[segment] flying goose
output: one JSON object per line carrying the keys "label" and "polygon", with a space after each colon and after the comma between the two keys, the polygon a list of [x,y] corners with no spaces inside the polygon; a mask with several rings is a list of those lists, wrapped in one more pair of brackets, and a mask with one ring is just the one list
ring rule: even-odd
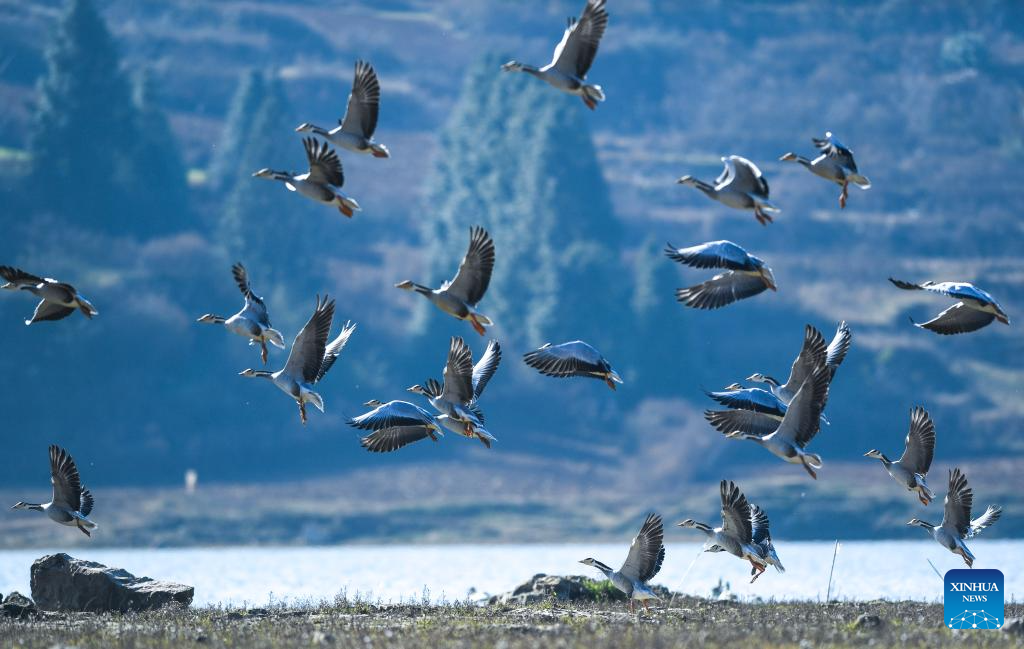
{"label": "flying goose", "polygon": [[267,168],[260,169],[252,175],[256,177],[282,181],[289,190],[321,203],[336,206],[341,213],[351,218],[355,212],[361,209],[358,203],[340,190],[344,183],[344,177],[341,163],[335,151],[325,143],[318,143],[313,137],[302,139],[310,169],[304,174],[277,171]]}
{"label": "flying goose", "polygon": [[286,348],[282,334],[272,327],[266,306],[262,298],[253,292],[245,267],[240,262],[232,266],[232,275],[244,297],[245,303],[241,311],[227,319],[223,317],[209,313],[200,317],[197,321],[203,323],[222,324],[230,331],[251,340],[249,345],[260,344],[262,362],[266,365],[268,358],[267,342],[281,349]]}
{"label": "flying goose", "polygon": [[562,39],[556,47],[552,60],[548,65],[539,68],[513,60],[502,65],[503,71],[520,71],[528,73],[567,93],[580,96],[587,107],[594,111],[598,102],[605,101],[605,96],[600,86],[585,83],[586,76],[595,58],[599,44],[607,25],[608,15],[605,9],[605,0],[588,0],[578,21],[570,17]]}
{"label": "flying goose", "polygon": [[52,490],[52,497],[50,503],[40,504],[18,502],[11,509],[24,509],[45,512],[50,519],[62,525],[77,527],[84,534],[91,537],[91,530],[98,528],[97,524],[87,518],[93,509],[94,501],[92,494],[81,483],[78,470],[70,454],[64,449],[55,445],[50,445],[49,450]]}
{"label": "flying goose", "polygon": [[[706,393],[709,397],[731,410],[725,411],[707,411],[712,413],[716,422],[728,422],[727,428],[761,436],[771,433],[778,427],[788,409],[787,405],[771,392],[758,388],[744,388],[736,383],[721,391]],[[823,424],[830,424],[823,413],[820,418]]]}
{"label": "flying goose", "polygon": [[379,158],[389,158],[389,152],[386,146],[373,141],[373,136],[377,125],[380,96],[380,87],[375,70],[368,62],[357,60],[355,64],[355,72],[346,112],[343,118],[339,120],[339,126],[329,131],[307,122],[296,128],[296,132],[311,132],[342,148],[357,153],[368,153]]}
{"label": "flying goose", "polygon": [[937,283],[932,281],[916,284],[889,277],[889,281],[899,288],[906,290],[924,290],[940,294],[959,300],[958,303],[946,309],[931,320],[918,324],[911,317],[911,322],[917,327],[930,330],[938,334],[947,335],[971,332],[985,327],[995,319],[1004,324],[1009,325],[1011,321],[996,300],[988,293],[970,283],[962,282],[945,282]]}
{"label": "flying goose", "polygon": [[626,594],[630,611],[634,611],[634,601],[640,601],[646,610],[650,599],[660,599],[648,585],[649,581],[657,575],[661,568],[665,555],[663,524],[660,516],[651,512],[647,517],[639,532],[632,542],[626,560],[618,571],[593,558],[582,559],[580,563],[596,568],[604,574],[616,588]]}
{"label": "flying goose", "polygon": [[693,528],[705,534],[707,538],[704,547],[705,552],[726,552],[749,562],[756,573],[751,583],[766,569],[767,562],[761,555],[761,550],[754,545],[751,508],[745,496],[734,482],[723,480],[720,483],[720,491],[722,526],[715,528],[708,524],[688,519],[677,524],[678,527]]}
{"label": "flying goose", "polygon": [[911,410],[910,428],[906,440],[904,453],[898,460],[892,461],[883,453],[876,449],[869,450],[864,456],[879,459],[893,479],[910,491],[916,491],[922,504],[928,506],[935,496],[926,483],[926,477],[932,462],[935,443],[935,427],[927,411],[920,407],[916,407]]}
{"label": "flying goose", "polygon": [[760,373],[749,376],[746,380],[767,384],[769,390],[785,404],[790,403],[806,378],[821,364],[825,364],[831,371],[830,379],[833,377],[839,366],[843,362],[852,342],[852,333],[846,322],[841,321],[832,340],[826,347],[822,333],[811,325],[806,325],[804,341],[798,356],[793,362],[790,375],[786,383],[781,385],[774,377]]}
{"label": "flying goose", "polygon": [[984,513],[976,519],[971,520],[971,513],[973,505],[973,494],[966,477],[957,467],[950,471],[948,492],[944,502],[944,516],[941,524],[937,526],[916,518],[908,521],[907,525],[918,526],[928,531],[935,541],[953,553],[961,556],[968,567],[972,567],[975,557],[963,541],[972,538],[999,520],[1002,510],[999,506],[989,505]]}
{"label": "flying goose", "polygon": [[851,150],[838,141],[831,132],[826,132],[824,139],[812,138],[812,141],[821,153],[813,161],[792,152],[784,154],[779,160],[784,161],[794,161],[804,166],[816,175],[838,184],[842,187],[839,202],[841,209],[845,207],[848,194],[848,186],[851,182],[865,190],[871,187],[870,180],[859,173]]}
{"label": "flying goose", "polygon": [[[721,413],[710,411],[705,412],[706,419],[720,432],[724,433],[729,439],[745,439],[754,441],[787,462],[802,465],[811,477],[816,479],[815,469],[821,469],[822,461],[820,455],[806,452],[805,448],[817,433],[820,426],[820,416],[827,400],[831,371],[826,365],[821,365],[808,377],[789,406],[785,415],[776,430],[766,435],[759,435],[748,433],[733,427],[730,420]],[[728,414],[742,411],[724,411]]]}
{"label": "flying goose", "polygon": [[[768,565],[774,566],[779,573],[784,573],[785,569],[778,556],[771,539],[769,520],[765,511],[756,505],[751,504],[752,544],[760,559]],[[757,579],[764,570],[758,571],[756,564],[751,570],[752,578],[751,583]]]}
{"label": "flying goose", "polygon": [[565,378],[579,376],[603,379],[614,392],[616,383],[623,383],[622,379],[600,352],[586,342],[577,340],[556,345],[546,343],[538,349],[527,353],[523,357],[526,364],[547,376]]}
{"label": "flying goose", "polygon": [[454,279],[447,281],[437,290],[406,280],[395,285],[396,288],[415,291],[423,295],[440,309],[458,319],[470,322],[476,332],[481,335],[485,335],[485,327],[493,325],[491,319],[476,310],[476,306],[483,297],[489,285],[495,261],[495,250],[493,241],[487,231],[476,225],[470,229],[470,244]]}
{"label": "flying goose", "polygon": [[702,309],[716,309],[758,294],[767,289],[777,290],[772,270],[761,259],[748,253],[741,247],[731,241],[719,240],[679,249],[668,243],[665,252],[670,259],[695,268],[723,268],[727,270],[700,284],[676,290],[676,299],[687,306]]}
{"label": "flying goose", "polygon": [[678,179],[676,183],[695,187],[710,198],[735,209],[752,210],[756,219],[764,226],[774,220],[768,213],[781,211],[769,199],[769,187],[760,170],[754,163],[740,156],[731,155],[720,159],[724,164],[724,169],[713,185],[697,179],[690,175],[686,175]]}
{"label": "flying goose", "polygon": [[441,429],[442,421],[416,405],[405,401],[395,400],[385,403],[373,399],[363,405],[374,408],[369,412],[348,420],[348,424],[358,429],[372,431],[370,435],[361,438],[361,446],[371,452],[381,453],[392,452],[417,441],[428,438],[436,442],[444,433]]}
{"label": "flying goose", "polygon": [[20,269],[8,266],[0,266],[0,275],[6,282],[0,289],[27,291],[42,299],[37,305],[31,319],[25,321],[26,326],[37,322],[59,320],[65,318],[77,309],[85,316],[90,319],[99,313],[91,303],[78,293],[72,285],[49,278],[43,278],[32,275]]}
{"label": "flying goose", "polygon": [[326,295],[322,301],[318,295],[313,315],[294,339],[290,353],[284,368],[275,372],[246,369],[241,372],[241,376],[270,379],[275,386],[296,400],[299,408],[301,424],[305,425],[307,420],[305,404],[310,403],[324,413],[323,397],[312,389],[329,371],[356,328],[355,324],[347,322],[334,340],[328,343],[336,303]]}
{"label": "flying goose", "polygon": [[447,417],[445,424],[450,430],[471,438],[479,439],[489,449],[492,441],[497,441],[485,428],[484,416],[476,402],[501,361],[501,349],[497,341],[491,340],[478,362],[474,365],[470,348],[461,337],[452,337],[446,364],[443,371],[443,385],[432,379],[428,380],[425,387],[418,384],[410,387],[408,391],[425,396],[436,410]]}

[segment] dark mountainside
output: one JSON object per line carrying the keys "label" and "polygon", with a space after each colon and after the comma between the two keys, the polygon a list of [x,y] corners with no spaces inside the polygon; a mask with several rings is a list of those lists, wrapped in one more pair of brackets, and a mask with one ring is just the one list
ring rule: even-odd
{"label": "dark mountainside", "polygon": [[[197,469],[202,484],[326,479],[372,468],[393,471],[438,461],[506,475],[505,496],[528,492],[536,475],[555,472],[564,479],[592,466],[596,490],[649,495],[652,504],[680,501],[691,485],[756,475],[768,504],[793,506],[817,490],[841,497],[869,479],[874,489],[889,477],[861,454],[873,447],[898,456],[914,404],[931,411],[939,433],[931,486],[941,495],[947,467],[966,466],[979,501],[1000,501],[1009,513],[991,535],[1021,535],[1020,496],[1007,483],[1024,458],[1023,220],[1015,170],[1024,156],[1024,7],[1005,2],[940,5],[890,1],[857,8],[805,1],[752,5],[610,1],[610,26],[590,76],[609,96],[595,111],[525,75],[502,74],[498,66],[510,57],[545,64],[566,17],[577,13],[582,2],[537,3],[531,12],[473,0],[364,2],[116,3],[98,14],[90,1],[0,7],[0,228],[0,262],[72,282],[98,307],[100,317],[23,326],[35,303],[25,295],[0,294],[4,419],[0,487],[46,489],[46,444],[59,442],[73,453],[90,487],[102,487],[178,484],[185,469]],[[485,339],[392,284],[404,278],[436,286],[454,274],[474,223],[490,229],[498,248],[495,275],[480,310],[493,318],[506,355],[482,402],[498,444],[490,451],[454,435],[386,457],[367,454],[345,422],[368,399],[412,398],[404,388],[441,373],[450,335],[463,335],[479,354]],[[703,421],[703,388],[715,389],[759,371],[785,378],[807,322],[831,336],[840,318],[854,328],[854,348],[837,375],[827,410],[830,421],[810,447],[826,459],[818,484],[751,444],[726,441]],[[328,408],[301,428],[294,404],[270,385],[236,376],[260,358],[241,338],[194,320],[205,312],[230,316],[242,305],[229,266],[242,260],[289,344],[311,312],[317,292],[338,299],[334,332],[349,318],[360,326],[321,389]],[[298,123],[333,124],[343,111],[356,57],[372,61],[381,77],[382,103],[377,138],[392,150],[388,161],[341,152],[347,191],[364,207],[352,220],[249,175],[258,168],[299,169],[305,164]],[[673,264],[660,250],[724,238],[734,240],[772,265],[780,289],[712,313],[684,309],[672,292],[713,274]],[[887,278],[975,281],[1001,301],[1014,323],[947,339],[909,326],[950,306],[944,297],[896,291]],[[732,152],[760,164],[783,211],[768,228],[673,182],[686,172],[711,181]],[[520,355],[537,345],[586,338],[603,351],[627,381],[614,395],[598,381],[546,379],[523,365]],[[811,139],[830,129],[852,148],[873,189],[852,189],[847,210],[837,209],[838,188],[777,157],[788,151],[812,155]],[[878,523],[853,498],[839,506],[883,536],[904,536],[894,520]],[[799,524],[780,522],[783,537],[820,538],[803,509]],[[912,511],[912,496],[887,483],[891,500]],[[282,366],[287,352],[271,350],[270,370]]]}

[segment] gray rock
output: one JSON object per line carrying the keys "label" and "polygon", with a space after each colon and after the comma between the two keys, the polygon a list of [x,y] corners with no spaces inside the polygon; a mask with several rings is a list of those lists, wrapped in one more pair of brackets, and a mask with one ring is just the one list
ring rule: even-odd
{"label": "gray rock", "polygon": [[156,581],[146,577],[137,578],[124,570],[106,567],[99,563],[77,559],[62,553],[43,557],[35,561],[31,568],[31,583],[32,595],[38,607],[46,611],[111,612],[145,611],[172,605],[186,607],[191,604],[194,594],[194,587],[168,582]]}
{"label": "gray rock", "polygon": [[879,616],[872,614],[864,613],[857,617],[853,625],[855,629],[862,630],[876,630],[882,627],[884,622]]}
{"label": "gray rock", "polygon": [[[582,576],[551,576],[543,574],[538,574],[509,592],[491,597],[488,604],[530,604],[546,601],[553,598],[559,601],[584,601],[617,600],[625,601],[625,595],[605,580],[596,580]],[[658,595],[664,598],[670,597],[671,593],[664,587],[652,587]]]}
{"label": "gray rock", "polygon": [[1006,618],[1002,627],[1003,632],[1019,637],[1024,637],[1024,617],[1017,617],[1013,618]]}
{"label": "gray rock", "polygon": [[37,607],[30,599],[17,592],[13,592],[3,599],[0,608],[4,617],[18,619],[24,619],[37,614]]}

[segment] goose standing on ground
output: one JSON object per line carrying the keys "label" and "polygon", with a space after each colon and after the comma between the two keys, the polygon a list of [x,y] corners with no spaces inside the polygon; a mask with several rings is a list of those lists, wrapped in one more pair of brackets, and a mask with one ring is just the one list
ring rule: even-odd
{"label": "goose standing on ground", "polygon": [[328,340],[335,310],[335,302],[326,295],[322,301],[318,295],[316,305],[312,316],[296,337],[284,368],[276,372],[259,371],[251,369],[243,370],[239,375],[254,378],[263,378],[271,380],[275,386],[296,400],[299,408],[301,424],[305,425],[307,420],[305,404],[310,403],[324,413],[324,403],[322,397],[312,389],[329,371],[356,328],[355,324],[347,322],[335,339],[328,344]]}
{"label": "goose standing on ground", "polygon": [[289,190],[300,194],[312,200],[334,206],[347,217],[351,218],[355,211],[361,210],[359,204],[340,189],[344,184],[344,176],[341,163],[335,151],[325,143],[319,143],[313,138],[304,138],[303,142],[310,170],[304,174],[277,171],[267,168],[255,172],[252,176],[282,181]]}
{"label": "goose standing on ground", "polygon": [[524,360],[527,365],[547,376],[562,378],[581,376],[602,379],[614,392],[616,383],[622,384],[623,380],[596,348],[583,341],[577,340],[556,345],[547,343],[538,349],[524,354]]}
{"label": "goose standing on ground", "polygon": [[461,337],[452,337],[446,364],[443,371],[443,385],[432,379],[428,379],[426,386],[414,385],[407,390],[425,396],[436,410],[447,417],[445,423],[449,430],[470,438],[479,439],[488,449],[496,438],[485,429],[485,417],[476,402],[496,370],[501,359],[500,345],[495,340],[491,340],[479,361],[474,365],[470,348]]}
{"label": "goose standing on ground", "polygon": [[621,591],[626,594],[630,611],[634,611],[634,601],[640,601],[646,610],[650,599],[660,599],[648,585],[649,581],[657,575],[661,568],[665,555],[663,524],[660,516],[651,512],[647,517],[638,534],[633,540],[627,557],[621,568],[617,572],[605,564],[593,558],[583,559],[580,563],[591,566],[599,570]]}
{"label": "goose standing on ground", "polygon": [[730,155],[721,159],[725,166],[723,171],[713,185],[697,179],[690,175],[686,175],[678,179],[676,183],[695,187],[710,198],[735,209],[752,210],[756,219],[764,226],[774,220],[768,213],[781,211],[769,199],[769,187],[760,170],[754,163],[740,156]]}
{"label": "goose standing on ground", "polygon": [[[760,559],[768,565],[774,566],[779,573],[784,573],[785,569],[778,556],[771,539],[769,520],[766,512],[756,505],[751,505],[752,544]],[[751,570],[752,584],[764,571],[758,571],[756,564]]]}
{"label": "goose standing on ground", "polygon": [[946,309],[931,320],[918,324],[911,317],[911,322],[917,327],[930,330],[939,334],[948,335],[972,332],[989,325],[994,319],[1009,326],[1010,320],[996,300],[988,293],[970,283],[962,282],[945,282],[937,283],[929,280],[921,285],[890,278],[889,281],[899,288],[906,290],[924,290],[940,294],[959,300],[958,303]]}
{"label": "goose standing on ground", "polygon": [[59,320],[65,318],[76,310],[80,310],[84,316],[90,319],[99,313],[91,303],[78,293],[72,285],[49,278],[37,277],[17,268],[6,266],[0,266],[0,275],[6,282],[0,289],[28,291],[41,299],[36,308],[31,319],[25,321],[26,326],[38,322]]}
{"label": "goose standing on ground", "polygon": [[722,525],[716,528],[692,519],[687,519],[677,524],[678,527],[693,528],[705,534],[707,538],[704,547],[705,552],[725,552],[750,562],[755,574],[751,583],[766,569],[767,561],[761,557],[761,549],[754,546],[751,508],[746,498],[735,483],[723,479],[720,483],[720,492]]}
{"label": "goose standing on ground", "polygon": [[586,76],[595,58],[599,44],[607,25],[608,15],[605,9],[605,0],[588,0],[578,21],[570,17],[562,39],[556,47],[552,60],[548,65],[539,68],[513,60],[502,65],[503,71],[520,71],[528,73],[567,93],[579,96],[590,110],[595,110],[597,103],[605,100],[605,96],[600,86],[585,83]]}
{"label": "goose standing on ground", "polygon": [[793,399],[807,377],[821,364],[825,364],[831,370],[830,381],[834,376],[836,371],[845,358],[852,342],[852,333],[845,321],[839,323],[834,339],[826,346],[823,335],[814,326],[806,325],[804,341],[799,354],[792,364],[790,376],[785,384],[781,384],[773,377],[760,373],[756,373],[748,377],[747,380],[767,384],[769,390],[783,402],[788,405]]}
{"label": "goose standing on ground", "polygon": [[262,298],[253,292],[244,266],[240,262],[232,265],[232,274],[245,300],[245,305],[241,311],[227,319],[213,314],[206,314],[198,318],[198,322],[224,325],[228,330],[250,340],[250,345],[260,344],[262,362],[266,365],[268,358],[267,342],[281,349],[286,348],[282,334],[272,327],[266,306]]}
{"label": "goose standing on ground", "polygon": [[91,536],[90,530],[97,529],[97,524],[87,518],[93,509],[94,501],[92,494],[81,483],[78,470],[71,455],[64,449],[52,444],[49,448],[52,490],[52,497],[50,503],[40,504],[18,502],[11,509],[24,509],[45,512],[50,519],[62,525],[76,527],[87,536]]}
{"label": "goose standing on ground", "polygon": [[918,526],[927,530],[934,540],[953,553],[961,556],[968,567],[972,567],[975,558],[963,541],[972,538],[999,520],[1002,511],[999,506],[990,505],[983,514],[976,519],[971,520],[971,513],[973,505],[973,493],[968,484],[966,477],[957,467],[950,471],[949,489],[944,502],[944,515],[941,525],[937,526],[916,518],[909,521],[907,525]]}
{"label": "goose standing on ground", "polygon": [[[823,364],[808,377],[789,406],[785,415],[776,430],[765,436],[748,433],[733,427],[731,420],[720,412],[706,411],[705,418],[720,432],[730,439],[744,439],[754,441],[787,462],[801,465],[813,479],[817,478],[815,471],[823,466],[820,455],[806,452],[805,448],[817,433],[820,427],[820,416],[827,400],[831,370]],[[726,414],[739,411],[725,411]]]}
{"label": "goose standing on ground", "polygon": [[723,268],[727,270],[700,284],[676,290],[676,300],[687,306],[702,309],[716,309],[759,294],[767,289],[777,290],[772,270],[759,258],[748,253],[741,247],[731,241],[719,240],[679,249],[668,243],[665,252],[670,259],[695,268]]}
{"label": "goose standing on ground", "polygon": [[919,500],[926,506],[933,500],[934,494],[926,484],[926,477],[933,459],[935,440],[935,427],[927,411],[920,407],[916,407],[911,410],[910,428],[906,439],[904,452],[898,460],[892,461],[883,453],[876,449],[869,450],[864,456],[880,460],[891,477],[908,490],[917,492]]}
{"label": "goose standing on ground", "polygon": [[415,291],[424,296],[443,311],[461,320],[468,321],[479,335],[485,335],[485,327],[493,325],[491,319],[476,310],[476,306],[483,297],[489,285],[495,261],[495,250],[493,241],[487,231],[477,226],[470,228],[470,244],[454,279],[447,281],[437,290],[406,280],[395,285],[396,288]]}
{"label": "goose standing on ground", "polygon": [[343,118],[339,120],[339,126],[329,131],[310,123],[304,123],[297,127],[296,132],[311,132],[338,146],[356,153],[368,153],[379,158],[389,158],[389,152],[386,146],[372,141],[378,118],[380,95],[380,87],[375,70],[367,61],[356,61],[352,89],[348,99],[347,109]]}
{"label": "goose standing on ground", "polygon": [[851,150],[840,143],[831,132],[826,132],[824,139],[812,138],[813,143],[821,152],[819,156],[811,160],[791,152],[784,154],[779,160],[784,161],[795,161],[804,166],[816,175],[838,184],[842,187],[839,202],[841,209],[845,208],[848,192],[848,186],[851,182],[865,190],[871,187],[870,180],[859,173]]}
{"label": "goose standing on ground", "polygon": [[361,446],[371,452],[381,453],[392,452],[417,441],[428,438],[436,442],[443,435],[441,418],[435,417],[422,408],[406,401],[395,400],[385,403],[372,399],[363,405],[374,408],[369,412],[348,420],[348,424],[358,429],[372,431],[370,435],[361,438]]}

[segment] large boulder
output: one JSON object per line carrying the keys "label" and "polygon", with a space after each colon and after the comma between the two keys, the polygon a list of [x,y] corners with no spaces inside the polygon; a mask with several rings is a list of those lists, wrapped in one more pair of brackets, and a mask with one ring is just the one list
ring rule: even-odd
{"label": "large boulder", "polygon": [[191,604],[194,594],[194,587],[168,582],[156,581],[146,577],[136,577],[122,569],[109,568],[99,563],[77,559],[61,553],[43,557],[35,561],[31,568],[31,585],[32,597],[39,608],[46,611],[112,612],[144,611],[171,605],[187,607]]}
{"label": "large boulder", "polygon": [[11,592],[0,604],[0,610],[4,617],[19,619],[24,619],[37,614],[37,608],[31,600],[17,592]]}

